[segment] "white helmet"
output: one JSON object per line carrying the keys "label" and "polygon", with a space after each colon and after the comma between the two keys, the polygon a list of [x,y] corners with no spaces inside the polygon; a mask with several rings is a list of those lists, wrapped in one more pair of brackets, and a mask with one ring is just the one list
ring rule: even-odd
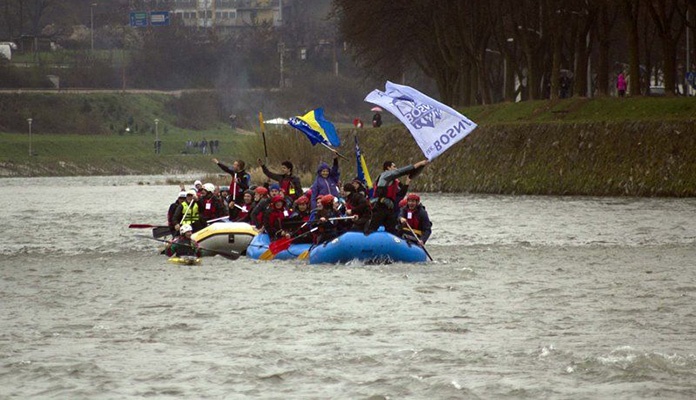
{"label": "white helmet", "polygon": [[203,188],[207,191],[211,193],[213,193],[215,189],[215,185],[214,185],[211,183],[207,183],[203,185]]}
{"label": "white helmet", "polygon": [[194,183],[194,186],[201,185],[202,185],[202,182],[200,180],[196,180]]}
{"label": "white helmet", "polygon": [[180,234],[183,235],[188,232],[192,232],[192,226],[189,224],[185,224],[180,227]]}
{"label": "white helmet", "polygon": [[187,193],[186,191],[182,191],[178,194],[178,198],[186,198]]}

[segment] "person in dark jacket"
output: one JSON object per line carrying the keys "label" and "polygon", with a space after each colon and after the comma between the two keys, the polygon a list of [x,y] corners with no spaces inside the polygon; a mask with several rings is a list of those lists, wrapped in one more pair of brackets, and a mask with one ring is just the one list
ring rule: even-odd
{"label": "person in dark jacket", "polygon": [[245,171],[245,162],[242,160],[237,160],[233,162],[232,168],[229,167],[222,163],[217,159],[213,157],[212,161],[217,164],[220,169],[230,174],[232,177],[229,187],[229,195],[236,204],[241,204],[243,200],[243,194],[245,190],[248,190],[251,184],[251,175]]}
{"label": "person in dark jacket", "polygon": [[263,173],[269,178],[277,181],[285,196],[290,198],[293,202],[303,194],[302,186],[299,177],[293,175],[294,165],[289,161],[283,161],[281,164],[281,173],[279,174],[271,171],[264,165],[262,160],[258,157],[257,162],[259,166],[261,166]]}
{"label": "person in dark jacket", "polygon": [[384,226],[386,231],[398,236],[396,207],[398,203],[397,198],[399,190],[399,184],[397,178],[407,174],[413,175],[426,166],[430,162],[427,160],[423,160],[413,164],[397,169],[395,163],[388,161],[384,163],[384,170],[379,176],[375,182],[374,196],[371,201],[372,207],[372,218],[366,229],[366,233],[370,233],[376,231],[379,226]]}
{"label": "person in dark jacket", "polygon": [[168,256],[175,256],[179,257],[186,256],[190,256],[201,257],[201,251],[196,241],[191,238],[193,231],[191,225],[185,224],[180,227],[180,235],[165,247],[165,254]]}
{"label": "person in dark jacket", "polygon": [[348,230],[353,231],[358,231],[363,232],[366,226],[369,222],[372,216],[372,212],[370,204],[364,194],[356,190],[352,183],[346,183],[343,188],[343,194],[346,201],[346,216],[352,216],[353,218],[352,223]]}
{"label": "person in dark jacket", "polygon": [[[420,240],[424,245],[430,237],[432,230],[432,225],[425,207],[421,204],[420,197],[416,194],[411,193],[406,198],[406,206],[401,209],[399,221],[403,227],[402,232],[402,236],[407,239],[411,239],[416,241]],[[418,236],[414,239],[411,231],[412,230]]]}
{"label": "person in dark jacket", "polygon": [[202,197],[198,199],[198,208],[202,225],[201,229],[207,225],[208,221],[222,217],[227,215],[227,211],[224,207],[222,202],[219,197],[215,193],[215,186],[211,183],[203,184]]}
{"label": "person in dark jacket", "polygon": [[167,215],[168,225],[170,232],[173,237],[179,235],[179,230],[175,228],[180,221],[174,218],[177,210],[180,206],[186,199],[187,194],[185,191],[181,191],[178,196],[175,202],[170,205]]}
{"label": "person in dark jacket", "polygon": [[283,229],[283,220],[289,216],[289,211],[286,209],[285,204],[284,196],[282,195],[277,195],[272,198],[268,207],[264,212],[263,222],[263,226],[266,232],[269,236],[271,240],[276,240],[283,237],[287,237],[291,236]]}

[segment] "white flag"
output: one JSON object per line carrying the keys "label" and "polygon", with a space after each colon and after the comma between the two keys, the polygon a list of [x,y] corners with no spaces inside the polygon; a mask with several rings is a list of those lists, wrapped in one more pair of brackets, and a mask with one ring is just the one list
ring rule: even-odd
{"label": "white flag", "polygon": [[389,111],[405,124],[428,160],[432,160],[473,131],[477,126],[474,122],[450,107],[439,102],[410,87],[396,84],[388,81],[385,88],[385,92],[374,90],[366,96],[365,101],[378,105]]}

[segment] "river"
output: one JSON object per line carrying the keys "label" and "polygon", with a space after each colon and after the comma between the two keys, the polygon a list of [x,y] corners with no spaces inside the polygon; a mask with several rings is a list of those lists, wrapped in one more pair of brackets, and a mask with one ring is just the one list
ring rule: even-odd
{"label": "river", "polygon": [[422,194],[435,228],[427,247],[436,262],[424,264],[310,266],[298,261],[276,262],[206,258],[201,266],[171,265],[157,251],[159,243],[134,236],[150,232],[127,229],[130,223],[160,224],[179,190],[155,176],[0,179],[4,233],[0,278],[0,398],[79,398],[380,399],[541,399],[696,399],[696,234],[696,199],[556,197]]}

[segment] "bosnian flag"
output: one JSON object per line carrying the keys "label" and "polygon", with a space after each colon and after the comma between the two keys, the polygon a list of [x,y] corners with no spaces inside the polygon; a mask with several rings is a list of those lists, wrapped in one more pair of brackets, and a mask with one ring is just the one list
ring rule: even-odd
{"label": "bosnian flag", "polygon": [[431,161],[449,148],[472,132],[478,125],[450,107],[439,102],[410,87],[396,84],[387,81],[385,91],[375,90],[366,96],[365,101],[378,105],[392,113],[408,128],[427,159]]}
{"label": "bosnian flag", "polygon": [[319,143],[323,144],[327,146],[332,146],[336,147],[340,146],[340,140],[333,124],[324,118],[323,108],[317,108],[304,115],[291,118],[288,122],[288,124],[304,133],[310,141],[313,146]]}

